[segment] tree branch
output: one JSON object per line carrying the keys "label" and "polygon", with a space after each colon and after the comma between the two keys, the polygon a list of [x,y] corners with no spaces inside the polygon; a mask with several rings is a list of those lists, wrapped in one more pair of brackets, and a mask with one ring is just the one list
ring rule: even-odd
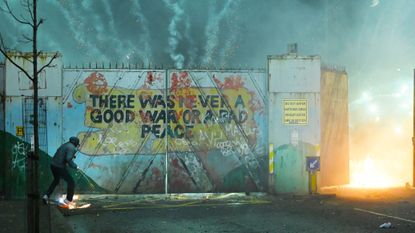
{"label": "tree branch", "polygon": [[32,39],[28,36],[24,34],[21,36],[25,39],[19,39],[19,42],[26,44],[28,43],[32,43],[33,41],[33,39]]}
{"label": "tree branch", "polygon": [[23,59],[33,64],[33,60],[31,60],[27,57],[26,56],[22,56]]}
{"label": "tree branch", "polygon": [[35,21],[32,10],[31,11],[32,7],[31,9],[32,5],[31,7],[32,4],[30,4],[29,0],[26,0],[26,3],[22,3],[22,5],[26,7],[28,12],[29,12],[32,22],[33,22]]}
{"label": "tree branch", "polygon": [[21,36],[29,42],[33,42],[33,39],[28,36],[24,34]]}
{"label": "tree branch", "polygon": [[9,4],[7,0],[4,0],[5,4],[7,8],[7,10],[1,9],[4,11],[8,13],[18,22],[22,24],[29,25],[32,27],[34,27],[34,25],[30,22],[29,22],[22,17],[22,19],[18,18],[13,12],[11,9]]}
{"label": "tree branch", "polygon": [[51,64],[59,55],[58,52],[56,52],[47,64],[43,66],[38,70],[37,74],[39,74],[47,67],[51,67],[50,63]]}
{"label": "tree branch", "polygon": [[0,52],[4,55],[7,60],[8,60],[20,70],[32,81],[33,81],[33,78],[29,75],[27,71],[25,70],[10,58],[7,53],[2,49],[4,48],[0,48]]}
{"label": "tree branch", "polygon": [[42,24],[44,23],[44,19],[42,18],[41,17],[36,26],[38,27]]}
{"label": "tree branch", "polygon": [[4,55],[4,57],[8,60],[20,70],[32,81],[34,80],[26,70],[24,69],[11,59],[11,57],[7,54],[7,50],[4,44],[4,41],[2,36],[0,32],[0,53]]}
{"label": "tree branch", "polygon": [[27,44],[32,42],[30,41],[25,40],[23,39],[19,39],[18,42],[22,44]]}

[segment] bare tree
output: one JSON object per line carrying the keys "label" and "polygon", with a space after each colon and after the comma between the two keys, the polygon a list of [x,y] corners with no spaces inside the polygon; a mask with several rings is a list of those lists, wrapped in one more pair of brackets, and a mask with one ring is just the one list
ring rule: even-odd
{"label": "bare tree", "polygon": [[37,38],[39,27],[44,23],[44,19],[40,18],[38,21],[37,8],[37,0],[21,0],[20,4],[26,12],[26,16],[16,14],[11,8],[8,0],[3,0],[5,8],[0,9],[5,13],[10,15],[15,21],[22,25],[30,28],[32,35],[30,36],[24,34],[22,35],[24,43],[31,43],[32,47],[31,56],[25,57],[23,58],[32,63],[33,67],[32,73],[26,70],[16,62],[10,54],[10,49],[6,47],[3,37],[0,31],[0,51],[8,61],[9,61],[21,71],[33,83],[33,105],[34,151],[28,157],[28,167],[32,169],[27,179],[28,184],[28,188],[27,192],[28,196],[27,214],[28,226],[28,232],[32,232],[39,233],[39,177],[38,166],[40,157],[39,150],[38,119],[38,78],[40,73],[46,68],[52,66],[52,62],[60,55],[56,52],[45,65],[38,67],[38,59],[42,52],[38,49],[37,42]]}

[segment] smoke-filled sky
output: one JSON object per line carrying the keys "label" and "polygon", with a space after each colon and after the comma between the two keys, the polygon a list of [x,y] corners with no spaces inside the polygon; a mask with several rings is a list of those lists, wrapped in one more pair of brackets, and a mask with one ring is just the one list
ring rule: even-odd
{"label": "smoke-filled sky", "polygon": [[[172,66],[179,68],[200,67],[266,67],[266,56],[285,53],[287,43],[298,43],[300,53],[304,55],[320,55],[324,63],[345,67],[350,76],[350,84],[360,90],[351,89],[351,93],[362,92],[361,88],[372,88],[385,82],[394,82],[402,76],[411,76],[415,55],[414,39],[415,35],[415,2],[410,0],[352,0],[348,1],[336,0],[121,0],[38,0],[40,16],[46,19],[39,32],[39,45],[45,51],[59,51],[63,54],[65,64],[76,64],[94,62],[125,62]],[[0,15],[0,30],[9,48],[25,49],[19,41],[25,27],[17,23],[3,11]],[[20,0],[8,0],[19,15],[24,12],[19,5]]]}
{"label": "smoke-filled sky", "polygon": [[[284,54],[288,43],[298,43],[300,55],[320,55],[324,64],[344,67],[349,75],[350,121],[352,140],[365,141],[352,136],[369,125],[368,130],[388,129],[379,133],[383,137],[369,142],[374,147],[385,140],[392,145],[391,154],[405,147],[410,147],[411,124],[412,112],[412,83],[415,58],[415,1],[408,0],[208,0],[38,0],[39,15],[46,19],[39,32],[39,47],[45,51],[61,51],[65,65],[101,62],[117,62],[171,66],[178,68],[209,67],[250,67],[259,68],[266,67],[266,55]],[[0,15],[0,30],[8,47],[23,50],[28,48],[19,43],[22,33],[28,32],[3,11]],[[19,5],[20,0],[8,0],[19,15],[24,12]],[[395,148],[392,140],[398,140]]]}

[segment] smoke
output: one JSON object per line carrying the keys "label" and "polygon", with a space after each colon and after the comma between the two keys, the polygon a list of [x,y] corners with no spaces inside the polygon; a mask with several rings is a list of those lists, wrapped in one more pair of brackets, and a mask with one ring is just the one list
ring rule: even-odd
{"label": "smoke", "polygon": [[180,69],[182,70],[185,59],[183,54],[179,53],[176,51],[180,41],[181,41],[183,37],[181,33],[180,33],[178,29],[179,25],[178,25],[183,19],[184,10],[180,7],[178,2],[174,3],[172,3],[168,0],[163,0],[163,1],[166,5],[166,7],[173,11],[173,16],[168,27],[168,30],[170,34],[168,41],[169,48],[168,50],[170,54],[171,59],[174,61],[175,68]]}
{"label": "smoke", "polygon": [[381,0],[372,0],[372,4],[369,6],[374,7],[375,7],[379,5],[380,1]]}
{"label": "smoke", "polygon": [[135,22],[139,24],[140,25],[142,29],[140,38],[136,42],[139,46],[139,51],[141,51],[141,53],[139,52],[141,60],[145,63],[149,64],[152,59],[152,51],[150,43],[151,37],[150,39],[150,34],[148,26],[148,22],[144,15],[142,14],[142,10],[141,6],[138,1],[131,0],[132,7],[130,11],[130,13],[134,15],[135,19]]}
{"label": "smoke", "polygon": [[[4,2],[1,2],[0,5],[1,11],[0,9],[1,14],[5,16],[0,21],[0,28],[7,29],[7,31],[1,29],[0,32],[6,45],[8,49],[17,50],[24,50],[32,47],[26,43],[21,42],[25,40],[21,35],[26,35],[30,38],[32,35],[29,26],[25,25],[24,26],[19,23],[15,20],[6,12],[7,8]],[[31,19],[28,17],[22,17],[24,14],[24,10],[20,5],[18,1],[9,1],[9,5],[11,9],[15,14],[15,15],[21,19],[26,19],[24,20]]]}
{"label": "smoke", "polygon": [[207,66],[211,66],[215,62],[213,60],[218,50],[219,34],[220,28],[219,26],[222,20],[230,14],[230,10],[238,2],[230,0],[226,1],[224,6],[219,13],[215,13],[215,6],[217,3],[217,1],[212,1],[214,2],[209,8],[209,16],[206,27],[205,31],[205,35],[207,39],[205,47],[205,54],[203,58],[203,65]]}
{"label": "smoke", "polygon": [[[226,68],[226,66],[229,62],[229,59],[234,56],[236,51],[238,48],[237,44],[237,40],[240,35],[239,36],[240,27],[238,23],[239,18],[236,11],[237,7],[235,5],[229,13],[228,20],[226,20],[226,26],[227,32],[225,42],[223,46],[220,50],[219,57],[219,64],[221,67]],[[238,0],[235,4],[236,5],[240,4]]]}
{"label": "smoke", "polygon": [[[107,0],[102,1],[88,0],[76,2],[66,0],[56,1],[48,0],[39,4],[39,10],[46,19],[46,23],[42,27],[39,35],[41,48],[52,51],[60,51],[64,56],[65,63],[106,62],[115,61],[121,63],[122,61],[160,64],[173,62],[175,67],[180,69],[191,66],[212,66],[217,65],[226,66],[231,59],[231,55],[235,54],[240,26],[236,25],[237,11],[239,0],[206,2],[202,1],[170,0],[165,0],[158,2],[144,0],[140,1],[129,1],[117,4]],[[18,37],[22,32],[23,27],[10,18],[6,18],[0,22],[6,25],[12,25],[16,31],[11,30],[4,36],[10,47],[15,47],[19,45]]]}
{"label": "smoke", "polygon": [[197,57],[197,51],[198,51],[193,40],[191,33],[191,24],[189,15],[185,15],[185,31],[184,35],[186,40],[188,41],[188,60],[187,65],[190,67],[195,65],[195,60]]}
{"label": "smoke", "polygon": [[104,34],[107,38],[109,34],[109,43],[114,45],[118,45],[114,48],[116,48],[116,55],[117,59],[122,60],[130,53],[131,53],[131,50],[134,50],[134,47],[129,40],[123,40],[119,35],[119,34],[116,29],[114,18],[114,16],[112,12],[112,9],[108,0],[104,0],[106,1],[102,1],[103,6],[106,17],[102,17],[93,24],[107,21],[108,25],[108,30],[104,30]]}
{"label": "smoke", "polygon": [[[92,44],[86,34],[85,29],[85,24],[89,22],[86,18],[84,13],[79,13],[81,12],[78,7],[79,5],[72,3],[61,1],[57,1],[49,0],[48,3],[55,5],[59,9],[61,14],[64,16],[64,20],[60,22],[64,22],[67,24],[63,28],[67,30],[69,29],[71,33],[72,39],[75,39],[76,43],[76,48],[71,48],[82,51],[78,56],[84,56],[91,61],[97,61],[93,58],[100,56],[104,61],[108,59],[104,54],[104,52],[98,48],[95,44]],[[91,5],[90,1],[84,1],[82,6],[86,8]],[[102,29],[102,25],[95,25],[98,30]],[[80,60],[84,60],[84,57],[79,57]]]}

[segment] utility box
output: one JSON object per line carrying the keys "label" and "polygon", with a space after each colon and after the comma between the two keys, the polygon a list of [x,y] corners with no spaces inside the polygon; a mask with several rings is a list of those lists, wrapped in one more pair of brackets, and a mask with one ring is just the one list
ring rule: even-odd
{"label": "utility box", "polygon": [[[290,50],[289,54],[268,57],[269,93],[269,143],[274,145],[274,184],[270,185],[276,189],[271,191],[278,193],[287,193],[300,194],[315,193],[322,184],[329,185],[340,185],[348,182],[348,158],[347,77],[346,73],[322,68],[320,58],[316,56],[300,56],[294,51]],[[338,151],[336,143],[340,143],[342,149]],[[342,129],[337,129],[340,124]]]}

